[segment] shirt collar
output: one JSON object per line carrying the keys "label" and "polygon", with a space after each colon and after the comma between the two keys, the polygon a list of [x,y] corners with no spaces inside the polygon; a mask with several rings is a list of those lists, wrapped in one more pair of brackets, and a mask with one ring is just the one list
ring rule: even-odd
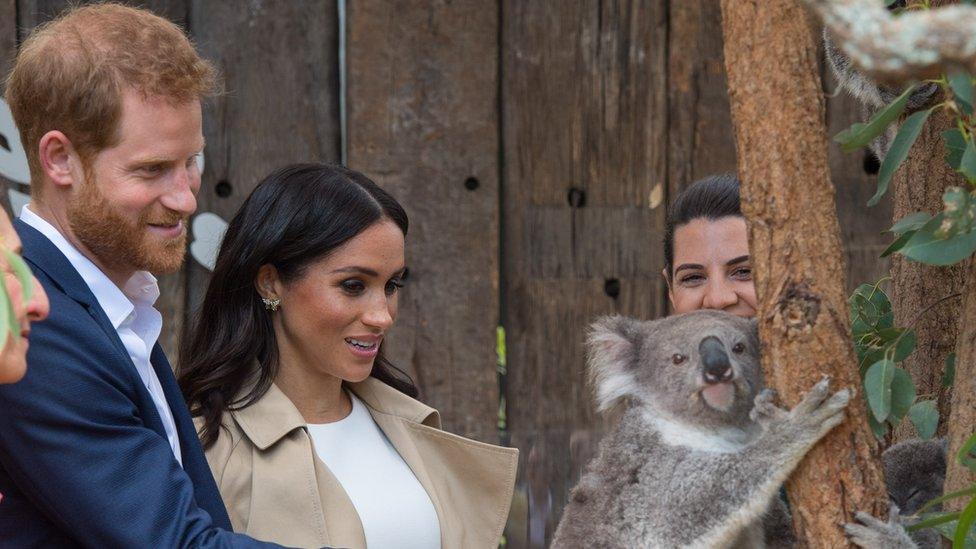
{"label": "shirt collar", "polygon": [[[266,393],[250,406],[230,412],[240,426],[245,435],[259,450],[265,450],[296,429],[305,427],[307,423],[292,402],[276,385],[272,384]],[[348,384],[349,388],[367,407],[371,414],[379,413],[391,415],[414,422],[440,427],[440,418],[436,410],[406,395],[374,378],[370,377],[361,382]],[[238,397],[243,396],[248,386]]]}
{"label": "shirt collar", "polygon": [[118,329],[134,310],[133,301],[141,305],[147,302],[150,307],[159,296],[158,284],[152,274],[145,271],[138,271],[126,282],[124,291],[108,278],[91,260],[86,257],[74,246],[53,226],[25,205],[21,211],[20,219],[41,233],[58,248],[83,279],[111,322],[114,328]]}

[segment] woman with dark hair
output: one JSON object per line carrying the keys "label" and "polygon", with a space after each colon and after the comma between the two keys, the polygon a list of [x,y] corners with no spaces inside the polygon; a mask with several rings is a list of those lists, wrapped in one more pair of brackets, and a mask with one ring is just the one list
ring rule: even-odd
{"label": "woman with dark hair", "polygon": [[750,262],[748,236],[745,219],[740,210],[739,182],[735,174],[722,174],[698,180],[681,192],[669,208],[666,224],[664,245],[666,266],[663,272],[674,312],[681,313],[699,309],[720,309],[740,316],[753,317],[756,313],[757,303]]}
{"label": "woman with dark hair", "polygon": [[304,164],[279,169],[260,183],[229,224],[197,322],[182,348],[178,372],[181,388],[196,419],[207,457],[235,529],[261,539],[293,546],[392,547],[497,547],[506,520],[514,483],[518,451],[473,441],[441,431],[438,412],[413,399],[418,393],[409,378],[382,358],[381,344],[396,315],[398,294],[405,273],[404,240],[408,227],[407,215],[395,199],[362,174],[339,166]]}

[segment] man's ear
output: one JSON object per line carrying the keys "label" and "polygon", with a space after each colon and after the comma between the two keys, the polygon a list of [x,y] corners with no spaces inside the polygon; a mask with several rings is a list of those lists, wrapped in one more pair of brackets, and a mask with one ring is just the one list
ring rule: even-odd
{"label": "man's ear", "polygon": [[594,390],[597,403],[597,411],[602,412],[608,410],[621,399],[631,393],[636,383],[631,372],[631,366],[637,358],[638,346],[641,330],[639,321],[618,315],[602,317],[591,325],[587,337],[588,361],[588,378]]}
{"label": "man's ear", "polygon": [[38,148],[40,166],[46,177],[57,187],[69,187],[80,182],[78,178],[83,177],[83,169],[79,155],[70,141],[64,133],[53,130],[46,133],[39,141]]}
{"label": "man's ear", "polygon": [[254,283],[256,290],[261,297],[267,299],[279,299],[281,295],[281,283],[279,275],[276,268],[270,264],[265,264],[260,267]]}

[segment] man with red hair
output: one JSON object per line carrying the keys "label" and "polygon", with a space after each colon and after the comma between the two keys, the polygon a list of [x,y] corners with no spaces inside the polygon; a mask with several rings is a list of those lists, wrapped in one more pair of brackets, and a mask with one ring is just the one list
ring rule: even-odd
{"label": "man with red hair", "polygon": [[198,54],[179,27],[146,11],[111,3],[74,9],[33,32],[22,45],[5,93],[27,150],[33,195],[16,223],[26,258],[50,298],[51,315],[32,329],[27,374],[21,383],[0,387],[0,491],[6,496],[0,507],[0,547],[246,547],[267,545],[231,532],[230,523],[169,364],[158,343],[162,316],[153,306],[160,292],[153,274],[176,271],[184,259],[188,218],[195,210],[200,181],[198,158],[203,148],[201,100],[217,92],[217,72]]}

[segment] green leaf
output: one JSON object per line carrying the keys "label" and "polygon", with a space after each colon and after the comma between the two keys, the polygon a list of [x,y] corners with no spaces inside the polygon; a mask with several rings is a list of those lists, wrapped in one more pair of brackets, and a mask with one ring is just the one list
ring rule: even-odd
{"label": "green leaf", "polygon": [[965,547],[967,539],[969,535],[974,522],[976,519],[976,498],[973,498],[961,512],[953,538],[953,548],[961,548]]}
{"label": "green leaf", "polygon": [[955,351],[946,356],[944,363],[944,371],[941,383],[942,387],[950,387],[954,384],[955,368],[955,362],[956,356]]}
{"label": "green leaf", "polygon": [[888,420],[894,424],[903,419],[910,409],[916,397],[916,389],[913,381],[910,375],[903,368],[894,368],[891,386],[891,405]]}
{"label": "green leaf", "polygon": [[5,347],[9,338],[12,333],[15,339],[20,337],[20,329],[12,329],[16,324],[16,318],[3,276],[0,276],[0,351]]}
{"label": "green leaf", "polygon": [[856,338],[868,333],[893,327],[894,317],[890,301],[885,292],[875,284],[862,284],[854,291],[849,299],[849,304],[851,308],[851,314],[852,330]]}
{"label": "green leaf", "polygon": [[887,257],[903,248],[906,243],[907,243],[918,230],[910,230],[903,233],[882,252],[880,256],[881,258]]}
{"label": "green leaf", "polygon": [[962,112],[968,116],[972,114],[973,110],[974,89],[972,79],[969,73],[959,72],[949,76],[948,82],[954,94],[956,102]]}
{"label": "green leaf", "polygon": [[886,192],[893,175],[902,162],[906,159],[911,148],[920,133],[933,109],[916,112],[908,117],[899,129],[897,134],[879,169],[878,178],[878,188],[875,194],[868,202],[868,206],[875,206]]}
{"label": "green leaf", "polygon": [[898,363],[908,357],[915,348],[917,343],[917,337],[914,331],[908,328],[898,339],[895,345],[893,360]]}
{"label": "green leaf", "polygon": [[966,467],[972,471],[976,472],[976,452],[974,452],[974,448],[976,448],[976,434],[974,434],[964,442],[956,456],[959,463]]}
{"label": "green leaf", "polygon": [[895,366],[893,362],[887,359],[882,359],[871,366],[865,375],[864,386],[869,406],[875,418],[880,422],[887,420],[891,412],[892,398],[892,384],[895,374]]}
{"label": "green leaf", "polygon": [[939,238],[936,234],[945,217],[944,213],[939,213],[916,232],[899,252],[912,260],[931,265],[944,266],[953,264],[969,257],[976,249],[976,231],[960,233],[946,239]]}
{"label": "green leaf", "polygon": [[890,104],[878,112],[866,123],[857,123],[836,135],[834,140],[840,143],[843,152],[850,153],[863,148],[881,133],[902,114],[907,104],[909,96],[914,92],[917,86],[912,85]]}
{"label": "green leaf", "polygon": [[971,183],[976,182],[976,143],[972,140],[967,142],[966,147],[962,155],[959,166],[957,170]]}
{"label": "green leaf", "polygon": [[[930,513],[923,515],[920,509],[917,514],[921,515],[922,520],[905,527],[908,532],[913,532],[928,528],[932,528],[951,523],[947,531],[950,533],[942,535],[951,536],[951,532],[955,530],[955,522],[958,520],[959,512],[944,512],[942,511]],[[928,502],[924,508],[926,508],[936,500],[932,500],[932,502]],[[941,532],[944,531],[939,528],[935,528]]]}
{"label": "green leaf", "polygon": [[866,416],[871,429],[876,438],[880,439],[884,438],[888,431],[888,424],[885,422],[878,422],[871,413]]}
{"label": "green leaf", "polygon": [[911,406],[908,413],[909,418],[914,425],[919,435],[922,439],[929,439],[935,434],[939,418],[939,414],[934,401],[929,400],[920,401]]}
{"label": "green leaf", "polygon": [[[935,506],[950,500],[965,496],[976,495],[976,485],[974,485],[964,489],[952,492],[933,499],[927,502],[920,508],[916,512],[916,514],[920,514],[924,513]],[[942,513],[936,513],[941,515]]]}
{"label": "green leaf", "polygon": [[896,222],[888,231],[897,234],[902,234],[911,230],[916,230],[922,227],[932,218],[932,214],[925,212],[916,212],[905,217]]}
{"label": "green leaf", "polygon": [[942,132],[942,136],[946,147],[947,153],[945,159],[949,166],[954,170],[958,171],[962,160],[963,154],[966,148],[967,142],[966,138],[958,128],[954,128]]}

